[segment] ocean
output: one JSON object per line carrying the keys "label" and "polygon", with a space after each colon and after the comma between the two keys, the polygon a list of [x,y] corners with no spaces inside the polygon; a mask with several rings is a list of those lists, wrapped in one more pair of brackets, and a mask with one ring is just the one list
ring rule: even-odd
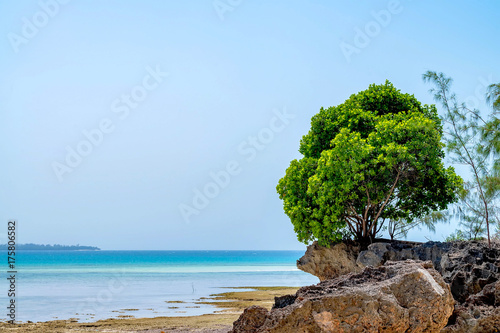
{"label": "ocean", "polygon": [[[43,321],[74,318],[81,322],[90,322],[106,318],[174,316],[188,316],[206,314],[221,310],[209,305],[197,304],[196,301],[215,293],[231,291],[228,287],[263,286],[302,286],[320,282],[317,278],[296,268],[295,261],[303,255],[304,251],[17,251],[16,256],[16,321]],[[0,320],[8,320],[7,314],[9,282],[5,277],[0,284],[0,304],[4,311],[0,311]],[[182,303],[172,303],[172,301],[182,301]]]}

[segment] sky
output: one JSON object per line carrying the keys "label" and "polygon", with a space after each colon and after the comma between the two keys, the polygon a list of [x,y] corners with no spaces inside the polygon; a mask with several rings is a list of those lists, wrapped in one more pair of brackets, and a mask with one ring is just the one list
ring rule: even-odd
{"label": "sky", "polygon": [[[499,1],[485,0],[479,5],[469,1],[351,1],[239,0],[167,1],[27,0],[0,2],[0,131],[2,163],[0,169],[0,227],[0,242],[6,242],[7,220],[17,219],[17,243],[68,244],[94,245],[107,250],[302,250],[306,245],[299,243],[275,189],[291,160],[300,158],[299,139],[309,131],[311,117],[321,108],[340,104],[352,94],[389,79],[401,92],[413,94],[423,103],[434,103],[421,74],[431,69],[455,78],[453,87],[460,99],[489,112],[484,102],[485,85],[500,81]],[[435,235],[425,230],[410,232],[411,241],[442,240],[457,227],[453,223],[438,226]]]}

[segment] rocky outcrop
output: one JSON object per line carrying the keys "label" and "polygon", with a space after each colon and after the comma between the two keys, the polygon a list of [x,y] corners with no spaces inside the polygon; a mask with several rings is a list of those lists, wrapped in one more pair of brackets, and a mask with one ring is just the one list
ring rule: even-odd
{"label": "rocky outcrop", "polygon": [[352,272],[358,272],[364,267],[370,266],[377,267],[388,261],[398,261],[410,259],[432,262],[434,267],[450,285],[453,296],[458,302],[463,303],[471,295],[479,293],[485,285],[495,282],[500,279],[500,247],[489,248],[485,242],[472,242],[459,242],[449,243],[433,242],[421,243],[399,242],[388,243],[384,242],[374,243],[368,246],[367,250],[359,251],[359,246],[343,244],[338,244],[330,248],[322,247],[316,244],[309,246],[305,254],[297,263],[298,268],[319,277],[321,281]]}
{"label": "rocky outcrop", "polygon": [[330,248],[318,245],[316,241],[312,245],[308,246],[305,254],[297,262],[297,267],[306,272],[318,277],[322,281],[334,278],[346,274],[361,271],[364,266],[359,266],[356,262],[360,249],[359,245],[344,243],[333,245]]}
{"label": "rocky outcrop", "polygon": [[364,267],[371,266],[376,267],[382,265],[387,261],[397,261],[411,259],[425,261],[432,261],[436,269],[440,270],[440,264],[443,254],[447,253],[451,247],[450,243],[433,242],[419,243],[400,241],[393,242],[377,242],[369,245],[367,249],[362,251],[359,245],[352,243],[341,243],[333,245],[330,248],[318,245],[316,241],[307,248],[306,253],[297,262],[297,267],[306,272],[316,276],[322,281],[340,276],[344,274],[361,271]]}
{"label": "rocky outcrop", "polygon": [[485,285],[479,293],[468,297],[466,301],[456,306],[447,326],[440,332],[445,333],[487,333],[500,332],[500,281]]}
{"label": "rocky outcrop", "polygon": [[387,261],[397,261],[409,259],[427,261],[431,261],[436,269],[440,271],[440,263],[444,254],[448,253],[453,244],[449,243],[435,242],[419,243],[396,241],[391,243],[383,242],[379,242],[369,245],[367,250],[360,252],[357,259],[358,265],[362,267],[369,266],[378,266]]}
{"label": "rocky outcrop", "polygon": [[477,294],[482,291],[485,286],[499,280],[500,276],[499,268],[500,262],[500,248],[496,246],[489,248],[485,242],[456,242],[441,260],[439,270],[446,282],[450,284],[451,289],[455,299],[461,303],[466,302],[468,297]]}
{"label": "rocky outcrop", "polygon": [[[431,261],[435,270],[441,274],[444,280],[449,286],[457,305],[448,325],[443,332],[500,332],[500,311],[493,291],[500,288],[496,283],[500,278],[500,247],[497,243],[491,248],[484,242],[471,241],[447,243],[435,242],[420,243],[402,242],[380,242],[369,245],[367,249],[358,253],[356,260],[356,271],[361,267],[378,267],[389,261],[398,261],[410,259],[426,261]],[[338,247],[334,257],[317,245],[309,247],[304,257],[314,258],[316,271],[327,265],[330,272],[335,271],[337,266],[346,267],[345,259],[337,263],[336,257],[352,258],[357,247],[350,245],[348,254],[344,255],[337,253],[343,247]],[[331,257],[321,259],[322,255],[328,255]]]}
{"label": "rocky outcrop", "polygon": [[270,311],[257,307],[248,308],[234,324],[232,333],[249,332],[374,332],[438,332],[446,325],[453,310],[454,301],[449,288],[437,271],[433,269],[431,263],[416,262],[410,260],[403,262],[389,262],[378,268],[367,267],[361,273],[344,275],[335,279],[327,280],[315,285],[301,288],[294,296],[276,299],[278,304]]}
{"label": "rocky outcrop", "polygon": [[446,333],[464,333],[468,332],[479,333],[500,332],[500,292],[499,273],[500,259],[500,247],[496,243],[490,249],[485,242],[457,242],[452,244],[450,250],[444,254],[440,263],[440,271],[444,279],[450,286],[453,296],[458,301],[448,326],[441,332]]}
{"label": "rocky outcrop", "polygon": [[448,326],[441,331],[443,333],[479,333],[500,332],[500,303],[500,281],[486,285],[479,293],[468,298],[466,302],[456,306],[454,312],[450,318]]}

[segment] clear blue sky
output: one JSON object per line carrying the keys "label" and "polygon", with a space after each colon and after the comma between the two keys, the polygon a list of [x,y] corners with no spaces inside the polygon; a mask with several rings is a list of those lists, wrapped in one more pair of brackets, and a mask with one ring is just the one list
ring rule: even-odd
{"label": "clear blue sky", "polygon": [[[310,119],[320,108],[335,105],[372,83],[382,83],[387,79],[404,92],[412,93],[425,104],[434,102],[420,76],[427,70],[441,71],[453,77],[458,96],[475,104],[484,94],[481,78],[500,82],[499,2],[492,0],[476,3],[468,1],[258,1],[236,0],[174,1],[69,1],[44,0],[0,2],[0,128],[2,160],[0,180],[0,226],[10,218],[19,219],[19,242],[97,245],[104,249],[302,249],[274,188],[292,159],[301,157],[297,150],[301,136],[308,132]],[[442,239],[456,227],[446,224],[434,235],[425,231],[412,233],[412,240]],[[198,192],[208,191],[210,198],[202,199]],[[5,242],[5,231],[0,229],[1,241]],[[218,173],[218,184],[211,178]]]}

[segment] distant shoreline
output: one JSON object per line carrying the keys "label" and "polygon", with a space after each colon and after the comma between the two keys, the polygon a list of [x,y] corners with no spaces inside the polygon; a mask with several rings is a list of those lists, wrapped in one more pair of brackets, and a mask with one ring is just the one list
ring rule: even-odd
{"label": "distant shoreline", "polygon": [[[15,251],[25,251],[29,250],[36,251],[49,251],[47,250],[54,251],[100,251],[101,249],[97,247],[91,246],[69,245],[61,245],[59,244],[51,245],[28,243],[26,244],[15,244]],[[0,250],[5,251],[10,250],[8,244],[0,244]]]}

